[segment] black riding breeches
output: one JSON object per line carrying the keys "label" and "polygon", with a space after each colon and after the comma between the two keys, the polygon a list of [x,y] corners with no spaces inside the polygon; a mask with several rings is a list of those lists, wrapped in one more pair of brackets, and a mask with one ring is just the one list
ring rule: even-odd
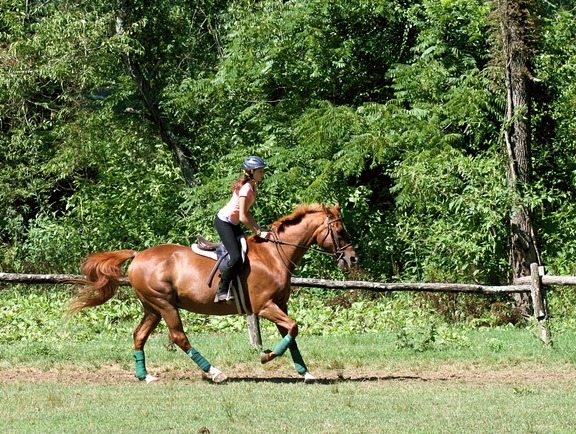
{"label": "black riding breeches", "polygon": [[234,280],[241,270],[242,266],[242,262],[241,249],[239,239],[244,233],[240,225],[237,225],[221,220],[217,215],[214,220],[214,225],[229,255],[229,262],[226,268],[222,272],[221,277],[220,288],[228,288],[230,282]]}

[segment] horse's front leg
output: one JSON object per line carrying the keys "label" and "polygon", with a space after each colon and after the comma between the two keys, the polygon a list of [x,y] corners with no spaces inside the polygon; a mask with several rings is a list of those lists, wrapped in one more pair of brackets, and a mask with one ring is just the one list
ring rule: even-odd
{"label": "horse's front leg", "polygon": [[279,331],[283,338],[272,351],[268,350],[264,351],[261,355],[261,363],[266,363],[284,354],[287,349],[289,349],[297,372],[304,377],[305,382],[311,382],[315,380],[314,376],[310,374],[300,352],[295,339],[298,334],[298,325],[288,316],[286,307],[282,309],[270,300],[258,314],[258,315],[267,319],[275,323]]}
{"label": "horse's front leg", "polygon": [[[306,383],[315,381],[315,377],[309,372],[298,347],[296,340],[293,341],[288,348],[290,352],[296,370],[299,374],[303,376]],[[281,327],[277,327],[284,338],[288,332]]]}

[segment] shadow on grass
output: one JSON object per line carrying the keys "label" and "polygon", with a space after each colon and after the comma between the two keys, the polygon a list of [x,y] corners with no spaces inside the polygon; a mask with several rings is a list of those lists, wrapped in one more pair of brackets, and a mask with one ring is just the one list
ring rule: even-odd
{"label": "shadow on grass", "polygon": [[[322,378],[317,379],[308,384],[312,384],[331,385],[341,383],[357,383],[372,382],[395,381],[430,381],[430,378],[428,378],[417,376],[366,376],[364,377],[352,377]],[[304,383],[303,378],[273,377],[228,377],[225,383],[262,383],[285,384],[295,384]],[[203,378],[204,381],[211,383],[210,378]],[[437,378],[434,380],[449,380],[446,378]]]}

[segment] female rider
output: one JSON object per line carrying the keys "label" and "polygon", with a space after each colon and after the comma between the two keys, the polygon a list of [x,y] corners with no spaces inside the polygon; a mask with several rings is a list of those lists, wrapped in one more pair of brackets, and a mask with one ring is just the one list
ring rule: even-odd
{"label": "female rider", "polygon": [[268,232],[262,230],[253,217],[250,210],[257,196],[257,185],[264,177],[264,171],[266,164],[259,156],[250,156],[243,161],[243,173],[231,184],[232,196],[228,203],[218,212],[214,220],[214,225],[223,243],[229,254],[230,259],[225,269],[222,270],[220,282],[215,302],[226,301],[233,299],[229,294],[229,288],[242,269],[241,250],[239,239],[244,233],[239,224],[241,222],[259,237],[268,238]]}

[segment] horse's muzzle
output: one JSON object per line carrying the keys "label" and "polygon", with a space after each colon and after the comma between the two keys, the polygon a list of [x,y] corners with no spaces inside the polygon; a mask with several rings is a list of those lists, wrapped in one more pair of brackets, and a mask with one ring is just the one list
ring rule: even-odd
{"label": "horse's muzzle", "polygon": [[355,250],[351,247],[350,247],[340,253],[340,255],[338,258],[338,264],[339,268],[344,269],[348,269],[355,268],[358,264],[358,259]]}

